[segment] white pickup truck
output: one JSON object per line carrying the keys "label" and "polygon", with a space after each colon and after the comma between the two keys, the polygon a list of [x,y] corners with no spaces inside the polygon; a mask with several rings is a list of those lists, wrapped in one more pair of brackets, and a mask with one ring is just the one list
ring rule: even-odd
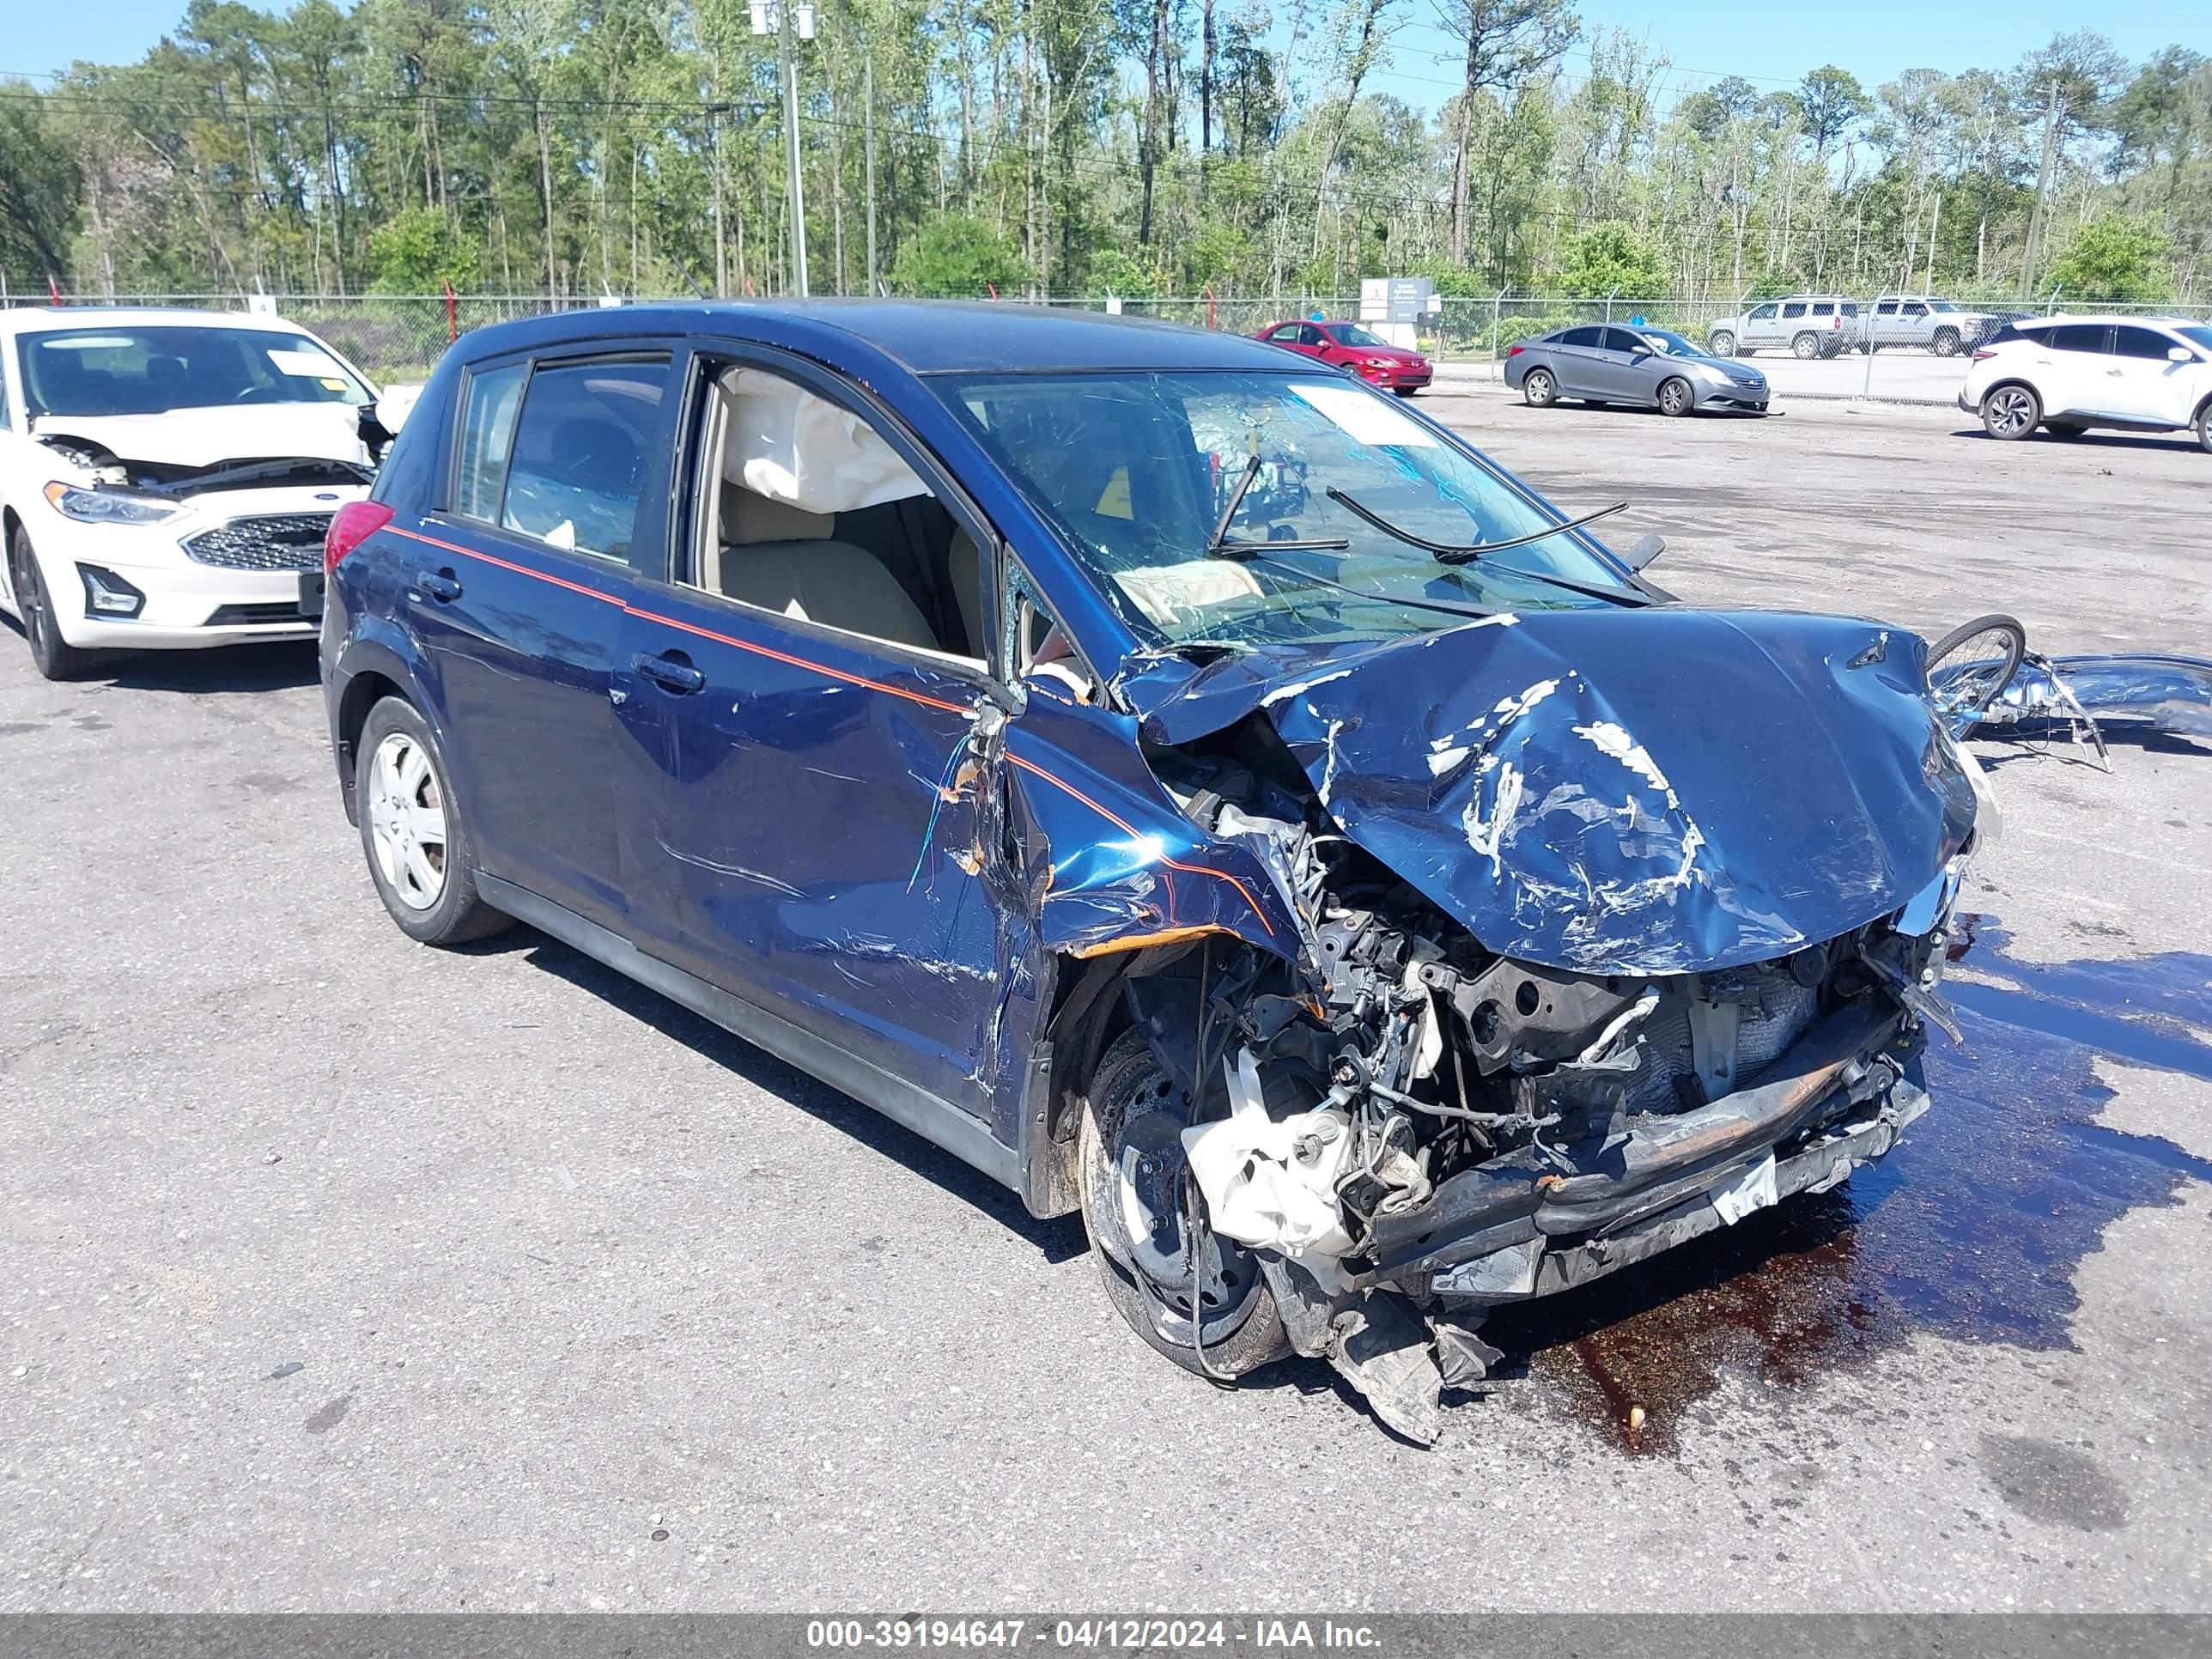
{"label": "white pickup truck", "polygon": [[1844,331],[1848,349],[1865,349],[1870,328],[1875,349],[1917,347],[1947,358],[1973,349],[2004,319],[1987,313],[1965,310],[1948,299],[1931,295],[1883,295],[1874,304],[1870,319],[1863,307],[1856,318],[1846,321]]}

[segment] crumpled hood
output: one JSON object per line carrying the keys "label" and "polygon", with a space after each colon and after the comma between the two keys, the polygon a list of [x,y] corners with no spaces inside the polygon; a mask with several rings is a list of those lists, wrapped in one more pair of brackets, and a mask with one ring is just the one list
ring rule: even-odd
{"label": "crumpled hood", "polygon": [[1929,884],[1968,836],[1976,809],[1970,780],[1925,697],[1925,647],[1916,635],[1838,617],[1659,608],[1529,612],[1390,643],[1265,650],[1203,666],[1168,658],[1133,662],[1120,684],[1154,742],[1186,742],[1260,708],[1285,739],[1343,831],[1503,955],[1578,972],[1650,975],[1739,966],[1828,939],[1899,908]]}
{"label": "crumpled hood", "polygon": [[364,464],[369,459],[359,433],[357,409],[349,404],[295,403],[185,409],[155,414],[100,416],[40,416],[33,424],[35,435],[72,435],[98,444],[125,461],[187,467],[208,467],[231,461],[303,456]]}

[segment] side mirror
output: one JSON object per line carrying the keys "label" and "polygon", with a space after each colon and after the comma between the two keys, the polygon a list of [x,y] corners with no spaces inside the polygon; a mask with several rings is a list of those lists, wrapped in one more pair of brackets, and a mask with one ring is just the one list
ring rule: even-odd
{"label": "side mirror", "polygon": [[1630,570],[1639,573],[1654,562],[1665,550],[1664,539],[1655,532],[1644,536],[1622,556]]}
{"label": "side mirror", "polygon": [[2187,348],[2180,345],[2171,346],[2166,356],[2170,362],[2185,363],[2195,361],[2195,354]]}

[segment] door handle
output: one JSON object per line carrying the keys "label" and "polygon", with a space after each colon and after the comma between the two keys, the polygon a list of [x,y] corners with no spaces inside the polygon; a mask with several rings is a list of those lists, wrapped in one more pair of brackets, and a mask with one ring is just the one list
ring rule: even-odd
{"label": "door handle", "polygon": [[2124,374],[2124,369],[2118,368],[2113,368],[2106,371],[2108,376],[2118,377]]}
{"label": "door handle", "polygon": [[675,654],[649,655],[641,653],[633,657],[631,665],[634,671],[672,694],[685,695],[700,691],[707,682],[702,671]]}
{"label": "door handle", "polygon": [[424,574],[417,577],[416,585],[439,603],[448,603],[461,597],[464,587],[449,567],[435,572]]}

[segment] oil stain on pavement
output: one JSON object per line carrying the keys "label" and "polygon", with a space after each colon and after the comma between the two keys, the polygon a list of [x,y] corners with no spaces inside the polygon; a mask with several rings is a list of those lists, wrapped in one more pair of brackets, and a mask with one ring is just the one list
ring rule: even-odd
{"label": "oil stain on pavement", "polygon": [[[2020,988],[1948,984],[1965,1034],[1962,1044],[1936,1036],[1924,1064],[1934,1104],[1891,1157],[1832,1193],[1796,1198],[1634,1269],[1540,1304],[1498,1310],[1484,1331],[1536,1381],[1601,1415],[1628,1451],[1668,1454],[1701,1401],[1731,1376],[1775,1392],[1864,1364],[1921,1331],[1957,1340],[2047,1351],[2071,1348],[2075,1268],[2110,1223],[2134,1207],[2172,1204],[2186,1180],[2212,1181],[2212,1164],[2160,1137],[2125,1133],[2098,1121],[2112,1092],[2094,1077],[2097,1055],[2212,1079],[2212,1048],[2185,1022],[2203,1017],[2212,956],[2179,952],[2130,960],[2037,965],[2004,960],[2005,937],[1988,917],[1974,917],[1953,952]],[[1984,1447],[2024,1487],[2033,1448]]]}

